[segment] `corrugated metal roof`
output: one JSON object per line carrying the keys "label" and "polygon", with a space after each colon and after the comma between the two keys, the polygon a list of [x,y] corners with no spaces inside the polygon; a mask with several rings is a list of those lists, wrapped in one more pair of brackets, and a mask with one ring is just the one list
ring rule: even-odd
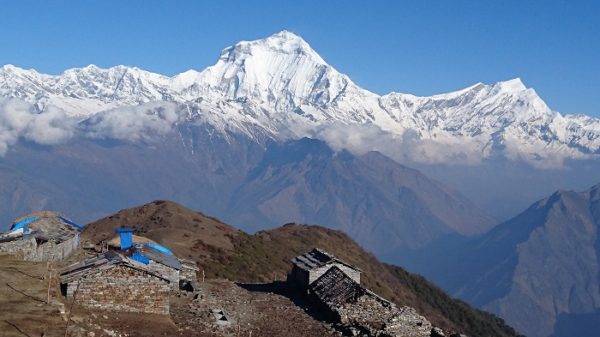
{"label": "corrugated metal roof", "polygon": [[156,262],[177,270],[181,270],[182,266],[180,262],[174,255],[170,255],[155,249],[146,245],[142,245],[140,246],[136,246],[135,251],[139,253],[143,256],[147,258]]}

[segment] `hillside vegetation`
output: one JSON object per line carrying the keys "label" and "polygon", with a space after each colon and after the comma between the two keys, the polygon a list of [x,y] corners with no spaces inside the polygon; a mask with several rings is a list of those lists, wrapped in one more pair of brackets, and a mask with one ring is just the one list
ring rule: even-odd
{"label": "hillside vegetation", "polygon": [[88,225],[82,239],[99,242],[113,235],[113,229],[120,226],[135,226],[140,233],[174,250],[178,255],[196,260],[204,271],[207,278],[222,278],[242,282],[268,282],[284,279],[291,266],[290,259],[315,247],[321,248],[362,269],[362,283],[380,295],[400,305],[412,306],[433,323],[447,331],[459,331],[472,336],[484,337],[489,336],[516,336],[514,330],[504,324],[502,320],[490,314],[474,309],[462,302],[451,298],[423,277],[409,273],[399,267],[381,263],[342,232],[317,226],[290,224],[268,231],[260,231],[253,235],[242,232],[213,218],[171,202],[157,201],[146,205],[121,211],[116,214]]}

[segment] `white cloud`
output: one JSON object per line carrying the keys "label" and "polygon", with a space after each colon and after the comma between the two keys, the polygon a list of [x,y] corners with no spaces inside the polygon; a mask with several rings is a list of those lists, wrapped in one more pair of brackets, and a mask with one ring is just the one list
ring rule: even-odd
{"label": "white cloud", "polygon": [[167,134],[181,119],[176,104],[161,102],[144,104],[139,106],[118,108],[99,113],[81,123],[66,115],[63,110],[49,105],[39,114],[32,105],[18,99],[6,99],[0,98],[0,156],[5,155],[9,148],[22,139],[45,145],[56,145],[67,141],[78,135],[91,138],[102,139],[115,139],[135,142],[152,140],[158,136]]}
{"label": "white cloud", "polygon": [[121,107],[96,114],[84,122],[84,132],[87,137],[104,139],[108,138],[129,141],[145,141],[153,139],[154,137],[167,134],[173,127],[177,123],[181,121],[181,116],[178,112],[178,108],[176,104],[163,102],[154,102],[132,107]]}
{"label": "white cloud", "polygon": [[329,124],[316,129],[311,136],[325,141],[335,150],[345,149],[357,154],[363,154],[370,151],[378,151],[400,162],[414,162],[434,164],[439,163],[449,163],[467,165],[478,165],[484,157],[483,145],[475,138],[456,139],[456,137],[447,137],[440,135],[437,140],[422,139],[414,130],[406,130],[402,136],[395,135],[372,124],[363,125]]}
{"label": "white cloud", "polygon": [[17,143],[20,137],[40,144],[49,145],[57,144],[65,141],[72,137],[74,132],[74,121],[70,120],[61,110],[54,108],[49,108],[40,113],[35,112],[31,105],[20,100],[16,99],[0,99],[0,155],[4,155],[11,146]]}

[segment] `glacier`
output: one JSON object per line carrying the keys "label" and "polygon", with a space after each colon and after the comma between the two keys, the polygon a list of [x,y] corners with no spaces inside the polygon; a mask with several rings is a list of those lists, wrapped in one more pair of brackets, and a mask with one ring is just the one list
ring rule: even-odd
{"label": "glacier", "polygon": [[[70,69],[59,75],[49,75],[7,64],[0,69],[0,96],[5,100],[17,100],[29,103],[32,116],[59,109],[64,117],[71,133],[94,138],[114,138],[136,141],[153,134],[164,135],[170,127],[187,123],[206,123],[222,134],[242,134],[258,141],[266,139],[282,140],[309,137],[325,140],[335,148],[363,152],[378,150],[395,159],[426,163],[475,164],[496,157],[525,162],[537,168],[560,168],[566,159],[595,159],[600,153],[600,120],[584,115],[564,115],[550,109],[532,88],[527,88],[519,78],[492,84],[478,83],[462,90],[426,97],[394,92],[384,95],[378,95],[360,87],[329,64],[299,36],[289,31],[282,31],[264,39],[240,42],[223,50],[215,64],[202,71],[191,70],[169,77],[132,67],[120,66],[104,69],[92,65],[82,68]],[[27,136],[22,130],[13,130],[5,127],[0,133],[11,132],[11,139]],[[45,119],[34,118],[36,125],[43,125]],[[11,112],[0,111],[3,116]]]}

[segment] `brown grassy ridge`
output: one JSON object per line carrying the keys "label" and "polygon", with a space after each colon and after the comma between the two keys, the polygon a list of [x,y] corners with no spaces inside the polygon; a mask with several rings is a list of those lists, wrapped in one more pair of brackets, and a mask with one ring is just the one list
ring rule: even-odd
{"label": "brown grassy ridge", "polygon": [[312,225],[288,224],[278,228],[250,235],[225,224],[218,220],[171,202],[158,201],[138,207],[124,210],[88,225],[83,236],[84,240],[98,242],[113,236],[112,230],[119,226],[135,226],[139,233],[172,249],[177,255],[196,260],[208,278],[222,278],[242,282],[268,282],[284,279],[291,267],[290,258],[317,247],[326,250],[342,260],[357,266],[363,271],[362,284],[382,296],[400,305],[412,306],[433,323],[447,331],[460,331],[471,336],[488,337],[516,336],[517,334],[500,319],[488,313],[474,309],[465,303],[450,297],[433,284],[422,277],[408,272],[399,267],[381,263],[374,256],[363,249],[343,232]]}

